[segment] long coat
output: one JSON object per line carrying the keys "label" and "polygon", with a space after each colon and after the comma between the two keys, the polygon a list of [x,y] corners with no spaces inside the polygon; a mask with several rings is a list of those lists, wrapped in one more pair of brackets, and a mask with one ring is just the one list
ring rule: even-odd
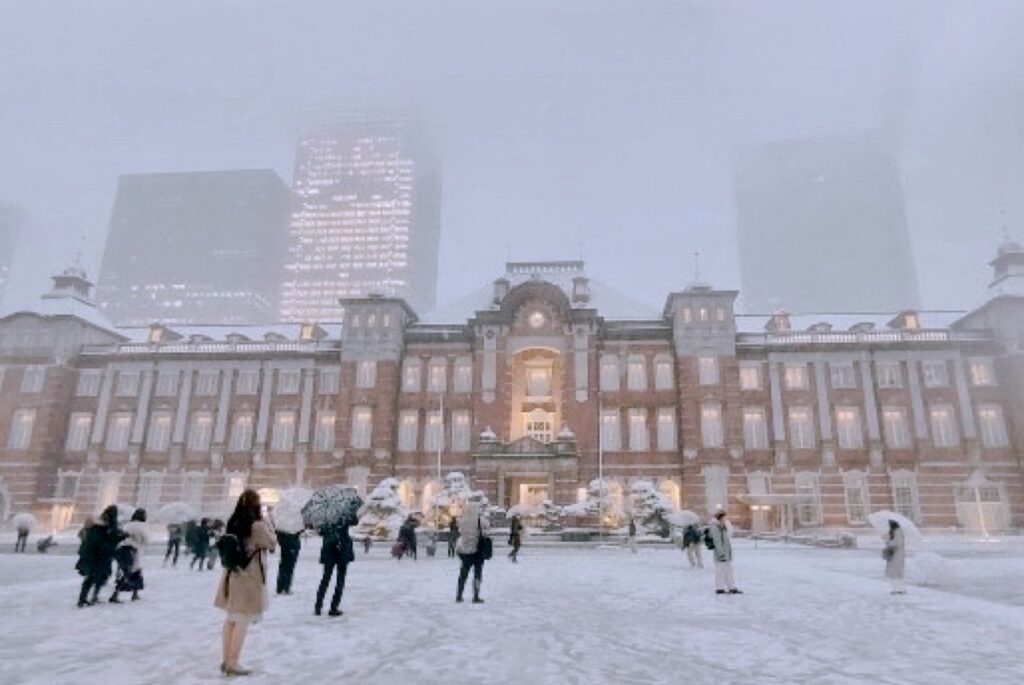
{"label": "long coat", "polygon": [[121,542],[121,546],[131,546],[134,550],[134,562],[132,570],[135,571],[141,570],[142,566],[142,560],[145,554],[148,544],[148,533],[145,523],[138,521],[132,521],[124,525],[123,530],[127,537]]}
{"label": "long coat", "polygon": [[334,525],[321,527],[322,543],[320,555],[320,563],[325,565],[334,564],[347,564],[355,560],[353,544],[348,525]]}
{"label": "long coat", "polygon": [[887,561],[885,574],[887,578],[894,579],[900,579],[904,578],[905,572],[905,560],[906,556],[905,539],[905,535],[902,529],[896,528],[892,537],[886,539],[886,549],[891,550],[891,555]]}
{"label": "long coat", "polygon": [[461,555],[471,555],[476,553],[482,533],[490,528],[490,521],[482,512],[479,502],[468,502],[458,522],[458,526],[460,533],[456,548],[456,552]]}
{"label": "long coat", "polygon": [[251,535],[242,541],[247,555],[253,555],[249,564],[244,568],[234,572],[223,571],[214,604],[230,614],[239,614],[246,617],[256,619],[260,618],[268,606],[269,600],[266,584],[266,553],[276,549],[276,538],[269,525],[261,519],[253,523]]}
{"label": "long coat", "polygon": [[79,557],[76,568],[82,576],[88,576],[105,579],[111,575],[111,566],[117,545],[124,536],[117,528],[99,524],[95,524],[87,528],[81,545],[79,549]]}
{"label": "long coat", "polygon": [[731,562],[733,558],[730,535],[727,527],[724,522],[716,522],[710,523],[709,530],[714,546],[714,557],[715,561],[720,563]]}

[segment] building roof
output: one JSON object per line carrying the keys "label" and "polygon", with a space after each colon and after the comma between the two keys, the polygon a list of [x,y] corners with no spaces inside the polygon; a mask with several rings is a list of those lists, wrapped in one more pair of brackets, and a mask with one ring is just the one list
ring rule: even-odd
{"label": "building roof", "polygon": [[[871,324],[878,330],[888,329],[891,321],[902,312],[867,312],[863,313],[811,313],[789,314],[791,331],[807,331],[817,324],[825,323],[831,325],[833,331],[848,331],[860,324]],[[965,310],[925,310],[916,312],[919,318],[920,328],[924,330],[940,330],[950,328],[953,323],[966,314]],[[737,333],[763,333],[772,315],[765,314],[736,314]]]}
{"label": "building roof", "polygon": [[[181,336],[182,340],[187,341],[194,336],[201,336],[214,341],[226,341],[230,335],[240,335],[255,342],[265,341],[268,336],[278,336],[287,340],[298,340],[302,323],[276,323],[274,324],[205,325],[168,325],[166,328]],[[148,342],[150,327],[143,327],[122,327],[115,330],[132,342]],[[341,323],[317,323],[318,326],[326,331],[328,339],[339,339],[341,332]]]}

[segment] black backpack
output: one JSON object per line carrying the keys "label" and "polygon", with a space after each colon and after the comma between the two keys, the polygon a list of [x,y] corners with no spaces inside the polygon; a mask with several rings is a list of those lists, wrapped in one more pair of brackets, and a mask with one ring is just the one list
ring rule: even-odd
{"label": "black backpack", "polygon": [[703,535],[703,539],[705,546],[708,550],[715,550],[715,544],[710,532],[710,527],[704,529]]}
{"label": "black backpack", "polygon": [[242,540],[233,534],[225,533],[220,538],[216,544],[222,567],[230,572],[242,570],[248,566],[253,557],[246,555]]}

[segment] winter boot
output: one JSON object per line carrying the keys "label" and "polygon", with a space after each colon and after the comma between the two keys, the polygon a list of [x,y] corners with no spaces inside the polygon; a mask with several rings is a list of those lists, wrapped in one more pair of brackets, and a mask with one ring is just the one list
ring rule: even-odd
{"label": "winter boot", "polygon": [[481,584],[479,580],[474,580],[473,585],[473,593],[474,595],[472,600],[474,604],[481,604],[485,601],[479,596]]}
{"label": "winter boot", "polygon": [[328,611],[328,616],[333,617],[338,617],[343,615],[343,613],[339,608],[333,607]]}

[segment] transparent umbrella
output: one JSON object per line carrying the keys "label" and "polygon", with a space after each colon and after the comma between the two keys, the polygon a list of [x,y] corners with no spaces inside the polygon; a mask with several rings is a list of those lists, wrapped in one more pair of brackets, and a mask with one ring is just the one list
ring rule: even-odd
{"label": "transparent umbrella", "polygon": [[200,517],[197,509],[191,505],[181,501],[177,501],[161,506],[157,511],[153,520],[163,523],[172,524],[183,523]]}
{"label": "transparent umbrella", "polygon": [[868,522],[879,532],[884,535],[888,534],[889,530],[889,520],[896,521],[904,532],[904,537],[907,543],[921,543],[923,538],[916,524],[904,515],[888,510],[882,510],[871,513],[868,517]]}
{"label": "transparent umbrella", "polygon": [[676,512],[672,512],[665,517],[669,524],[680,527],[685,527],[691,525],[698,525],[701,521],[700,516],[694,512],[689,510],[683,510]]}
{"label": "transparent umbrella", "polygon": [[272,511],[273,522],[277,530],[286,533],[298,533],[305,529],[302,510],[311,499],[314,491],[304,488],[290,488],[282,491],[277,502]]}

